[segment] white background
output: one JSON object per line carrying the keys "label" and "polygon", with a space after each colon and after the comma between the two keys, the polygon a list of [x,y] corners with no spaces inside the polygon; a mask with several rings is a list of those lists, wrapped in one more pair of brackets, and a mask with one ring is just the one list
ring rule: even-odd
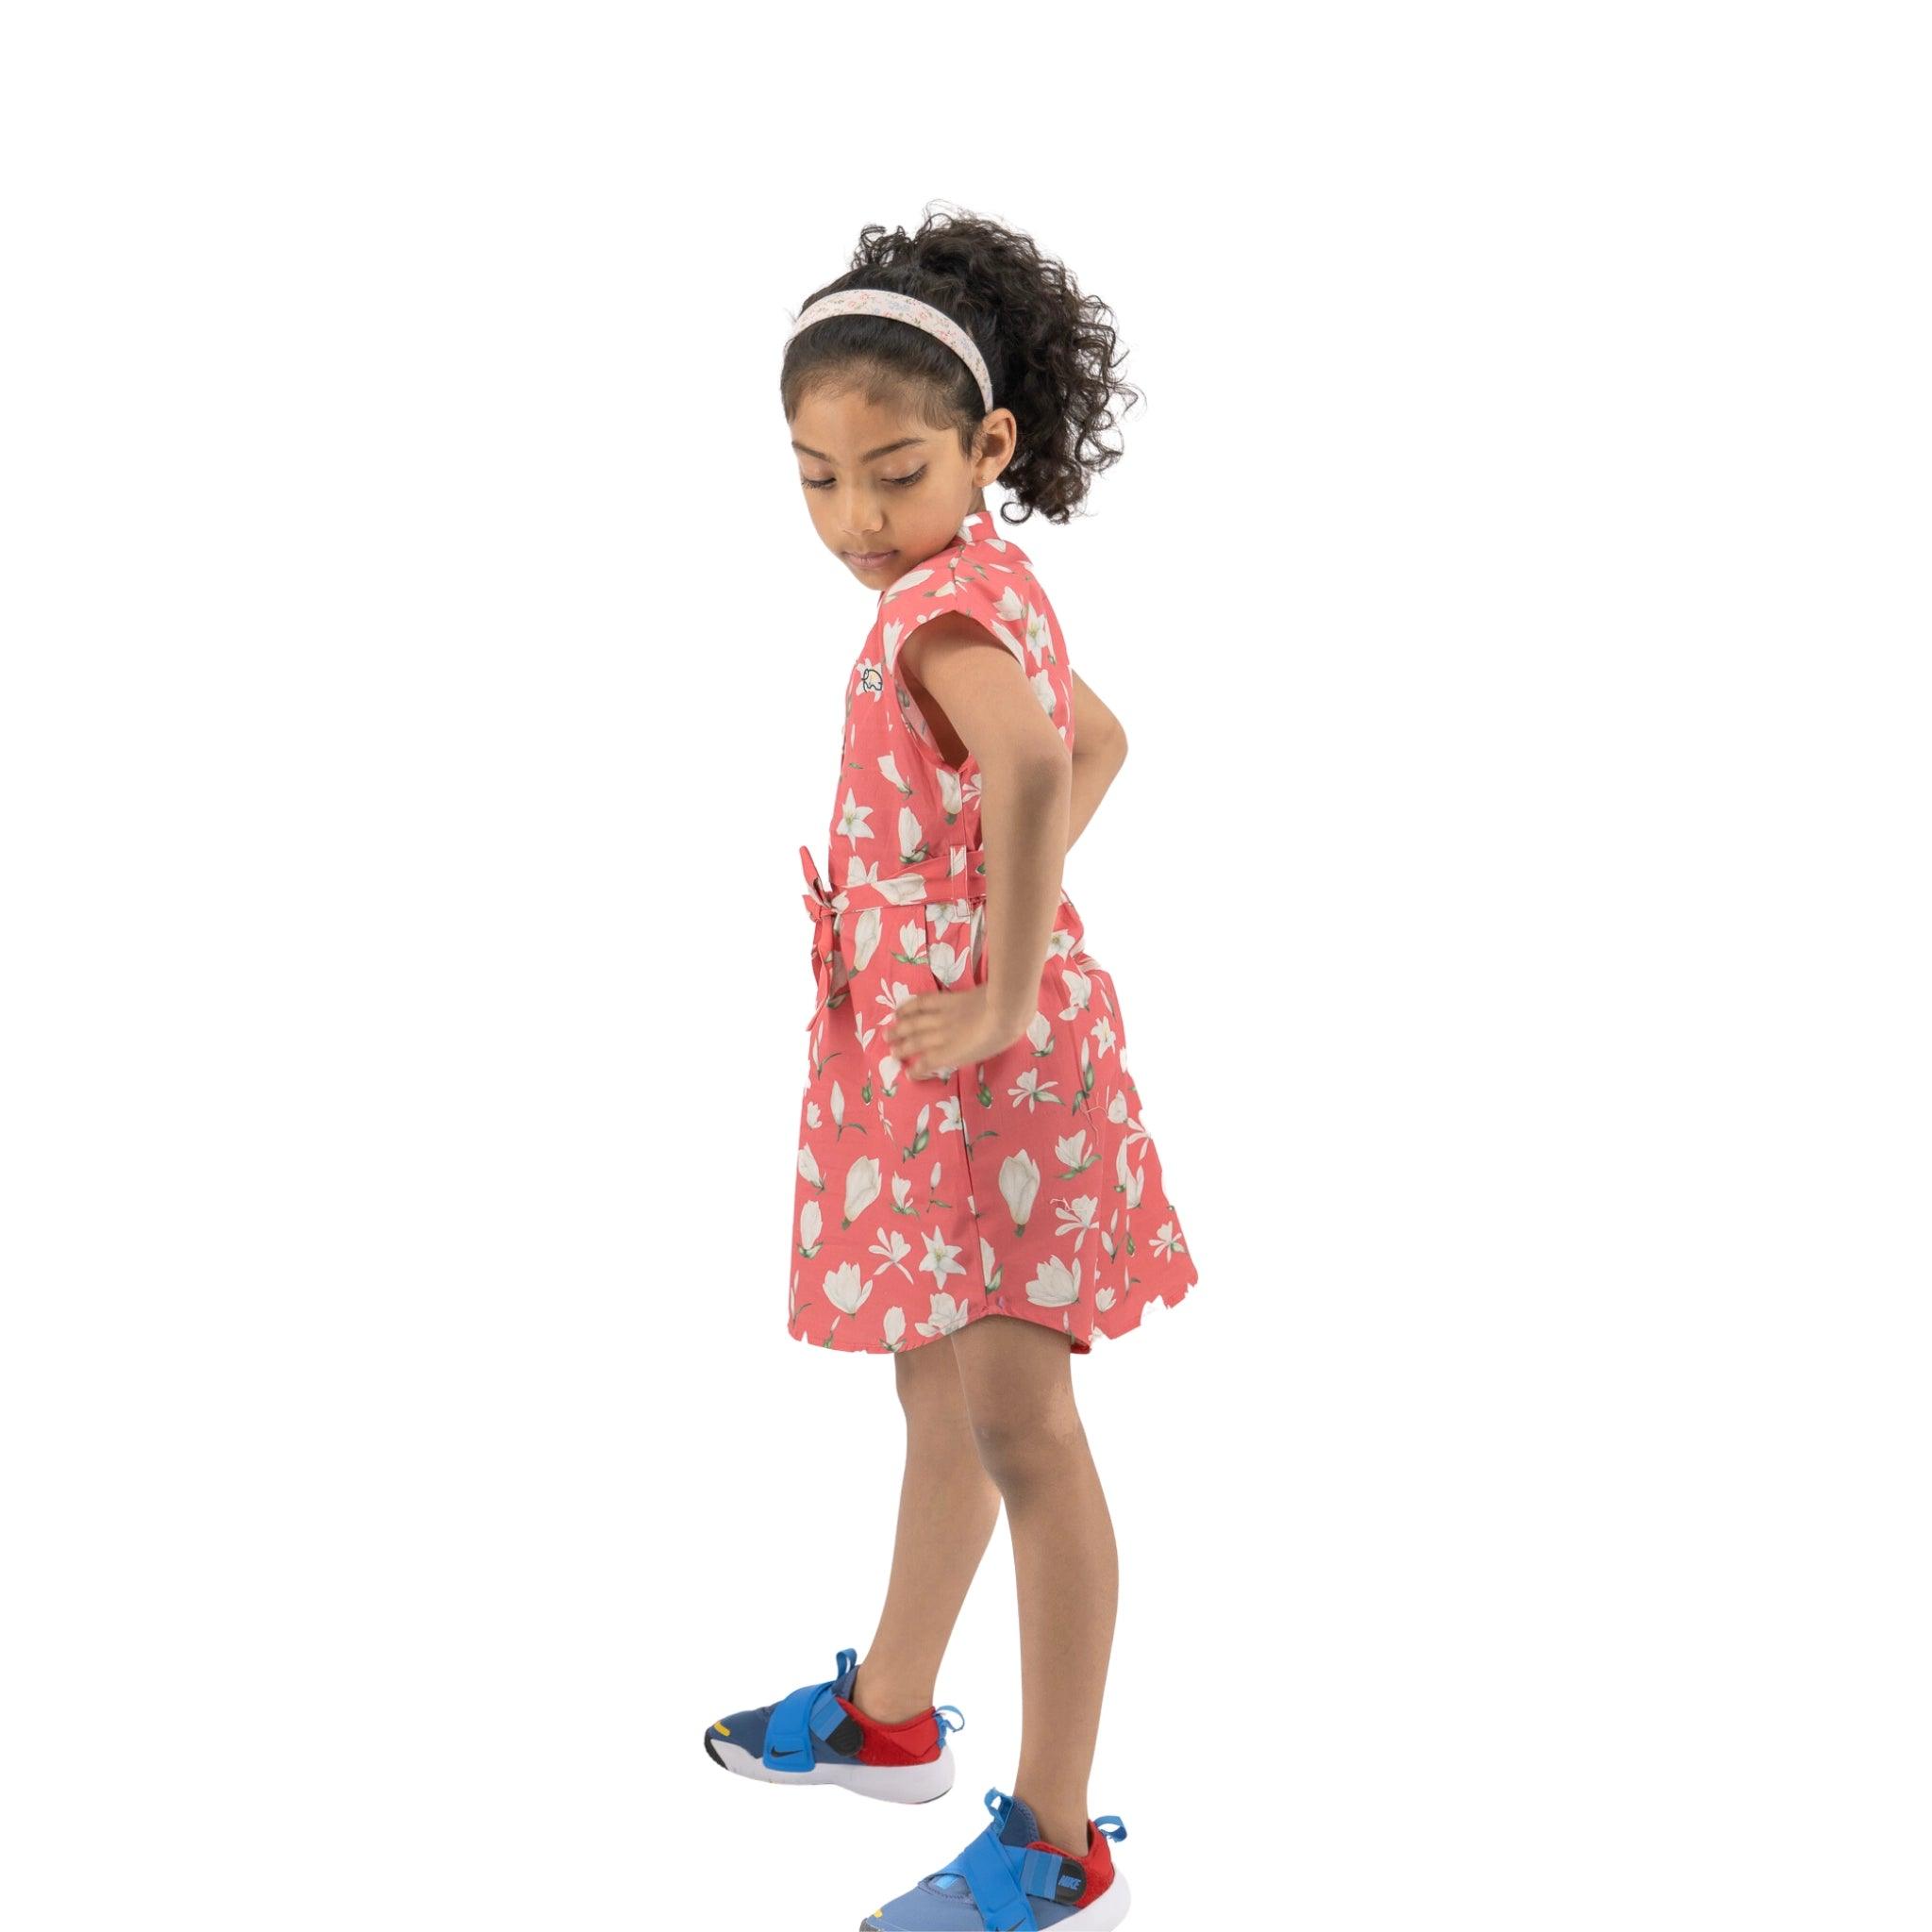
{"label": "white background", "polygon": [[805,1352],[783,1332],[794,1130],[811,989],[795,846],[824,841],[845,675],[874,601],[814,540],[775,398],[782,334],[868,224],[956,205],[1022,226],[1113,307],[1144,401],[1081,522],[1016,531],[1134,749],[1066,879],[1123,991],[1152,1126],[1203,1274],[1193,1296],[1075,1370],[1122,1544],[1123,1608],[1091,1801],[1124,1816],[1138,1927],[1922,1928],[1928,1923],[1927,1166],[1927,69],[1900,6],[1191,9],[1159,32],[1085,8],[656,18],[624,8],[393,5],[10,8],[0,52],[0,1918],[11,1928],[824,1927],[842,1932],[975,1833],[1019,1737],[1010,1556],[998,1533],[940,1686],[968,1717],[955,1793],[919,1812],[725,1779],[699,1753],[706,1722],[817,1677],[871,1634],[887,1570],[900,1424],[884,1361]]}

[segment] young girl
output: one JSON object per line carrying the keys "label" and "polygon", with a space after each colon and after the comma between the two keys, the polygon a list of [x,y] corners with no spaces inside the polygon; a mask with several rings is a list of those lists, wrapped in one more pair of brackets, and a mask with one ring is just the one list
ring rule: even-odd
{"label": "young girl", "polygon": [[809,302],[786,341],[781,395],[812,526],[836,561],[876,596],[876,611],[849,679],[825,874],[803,846],[818,989],[800,1133],[789,1325],[792,1336],[828,1349],[892,1354],[908,1456],[889,1591],[871,1648],[840,1653],[834,1676],[712,1724],[706,1749],[724,1768],[775,1784],[832,1783],[898,1803],[930,1801],[952,1786],[954,1710],[932,1703],[941,1656],[1004,1500],[1018,1580],[1024,1733],[1012,1792],[988,1791],[991,1821],[963,1852],[863,1919],[864,1932],[978,1932],[1077,1923],[1081,1932],[1120,1924],[1128,1896],[1108,1842],[1125,1836],[1117,1817],[1090,1818],[1087,1790],[1117,1604],[1111,1523],[1071,1388],[1070,1359],[1138,1326],[1152,1303],[1177,1304],[1196,1276],[1129,1071],[1120,997],[1061,882],[1064,853],[1089,823],[1126,755],[1123,727],[1072,666],[1059,625],[1025,554],[987,512],[986,487],[1001,478],[1023,509],[1062,523],[1118,452],[1098,441],[1120,382],[1107,309],[1023,236],[978,218],[939,218],[910,235],[866,227],[851,269]]}

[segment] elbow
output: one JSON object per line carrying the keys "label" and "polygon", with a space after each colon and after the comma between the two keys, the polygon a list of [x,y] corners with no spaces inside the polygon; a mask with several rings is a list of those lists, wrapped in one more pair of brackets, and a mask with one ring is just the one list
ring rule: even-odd
{"label": "elbow", "polygon": [[1056,743],[1051,749],[1020,753],[990,772],[983,771],[992,785],[1022,804],[1022,809],[1049,816],[1062,811],[1071,800],[1073,790],[1073,762],[1064,746]]}

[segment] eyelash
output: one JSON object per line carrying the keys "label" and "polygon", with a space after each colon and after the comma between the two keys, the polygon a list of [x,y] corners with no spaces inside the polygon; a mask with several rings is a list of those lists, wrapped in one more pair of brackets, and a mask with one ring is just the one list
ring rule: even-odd
{"label": "eyelash", "polygon": [[[925,473],[924,466],[921,471],[903,478],[888,478],[884,480],[896,487],[908,488],[921,480]],[[801,478],[806,488],[820,490],[831,487],[834,479],[817,479]]]}

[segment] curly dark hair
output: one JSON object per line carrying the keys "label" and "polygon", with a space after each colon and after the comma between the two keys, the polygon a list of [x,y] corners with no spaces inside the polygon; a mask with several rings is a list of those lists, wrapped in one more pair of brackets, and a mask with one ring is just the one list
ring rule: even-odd
{"label": "curly dark hair", "polygon": [[[968,331],[987,362],[995,407],[1010,409],[1017,424],[1016,450],[999,479],[1022,508],[1008,523],[1023,523],[1036,511],[1062,525],[1088,494],[1091,479],[1123,454],[1101,435],[1115,425],[1114,399],[1141,400],[1141,392],[1122,380],[1111,310],[1097,297],[1081,294],[1071,274],[1024,234],[972,213],[933,215],[930,204],[917,231],[863,226],[850,269],[807,300],[855,288],[874,288],[914,296],[942,310]],[[788,343],[781,370],[781,401],[789,422],[808,391],[822,384],[859,382],[872,401],[901,400],[930,427],[956,429],[963,456],[971,458],[986,410],[976,379],[956,353],[928,333],[886,317],[845,314],[817,324]]]}

